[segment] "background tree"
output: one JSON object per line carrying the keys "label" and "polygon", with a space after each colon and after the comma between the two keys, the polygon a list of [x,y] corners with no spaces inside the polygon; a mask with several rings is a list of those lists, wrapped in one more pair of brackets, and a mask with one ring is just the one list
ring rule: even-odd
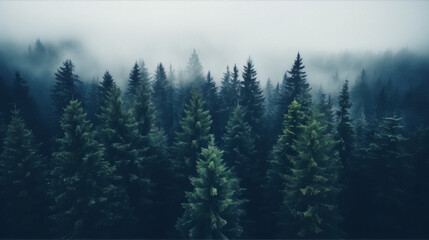
{"label": "background tree", "polygon": [[132,103],[134,100],[134,96],[136,93],[136,91],[142,80],[141,70],[140,66],[136,62],[133,67],[129,75],[128,85],[127,98],[128,102]]}
{"label": "background tree", "polygon": [[71,60],[67,59],[69,60],[64,61],[62,67],[58,68],[55,74],[55,79],[56,79],[54,87],[51,95],[53,102],[55,106],[55,114],[58,120],[62,116],[64,108],[68,105],[71,100],[78,100],[82,101],[82,94],[81,90],[82,86],[82,82],[80,81],[78,75],[74,74],[75,67]]}
{"label": "background tree", "polygon": [[168,81],[163,65],[160,63],[157,67],[153,84],[152,89],[152,101],[156,114],[158,114],[158,118],[160,125],[167,133],[171,131],[173,124],[173,105],[172,92],[173,90],[170,82]]}
{"label": "background tree", "polygon": [[202,149],[201,156],[197,163],[197,173],[196,177],[191,177],[192,191],[186,193],[186,198],[187,202],[182,205],[185,210],[184,214],[177,222],[176,227],[180,232],[183,238],[198,239],[218,239],[239,238],[243,230],[240,224],[240,219],[244,212],[242,209],[243,200],[241,198],[241,190],[239,186],[239,182],[232,172],[223,162],[222,157],[222,153],[214,144],[213,138],[208,147]]}
{"label": "background tree", "polygon": [[202,89],[202,95],[205,105],[205,110],[206,108],[209,112],[212,118],[213,122],[210,133],[214,135],[216,139],[219,139],[221,135],[221,128],[224,126],[220,124],[220,115],[219,109],[220,105],[220,101],[216,85],[209,71],[207,75],[207,79]]}
{"label": "background tree", "polygon": [[47,231],[48,220],[46,214],[48,210],[48,199],[46,194],[47,186],[46,182],[47,178],[47,168],[46,161],[38,152],[38,147],[35,143],[32,132],[26,128],[23,118],[20,115],[19,111],[15,109],[12,113],[11,120],[7,128],[6,135],[3,141],[2,152],[0,156],[0,187],[1,185],[0,198],[2,203],[1,210],[1,226],[0,235],[4,238],[18,238],[41,237],[47,237]]}
{"label": "background tree", "polygon": [[262,120],[264,113],[264,99],[262,91],[256,78],[256,72],[252,61],[249,57],[249,59],[244,67],[244,71],[242,75],[243,80],[241,81],[240,104],[245,110],[245,115],[246,119],[254,132],[260,138],[262,131]]}

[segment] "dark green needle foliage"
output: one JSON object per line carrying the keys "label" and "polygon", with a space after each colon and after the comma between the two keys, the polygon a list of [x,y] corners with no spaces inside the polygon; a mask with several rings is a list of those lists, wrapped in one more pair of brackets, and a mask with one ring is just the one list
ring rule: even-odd
{"label": "dark green needle foliage", "polygon": [[333,103],[331,99],[331,96],[326,97],[326,93],[322,92],[321,91],[319,102],[317,106],[320,113],[322,123],[326,125],[327,125],[327,132],[333,134],[334,132],[334,118]]}
{"label": "dark green needle foliage", "polygon": [[51,95],[53,102],[55,106],[55,114],[58,120],[62,116],[64,108],[68,105],[71,100],[78,100],[82,101],[82,83],[79,79],[78,75],[75,74],[75,67],[71,60],[67,60],[63,62],[61,67],[57,69],[57,71],[55,74],[55,84]]}
{"label": "dark green needle foliage", "polygon": [[117,223],[123,218],[128,218],[127,211],[124,201],[126,197],[121,189],[113,185],[114,173],[115,168],[110,165],[108,161],[103,158],[104,153],[102,145],[96,142],[91,131],[91,123],[86,120],[86,116],[78,100],[72,100],[65,110],[61,120],[61,125],[63,132],[63,137],[58,140],[59,148],[53,155],[53,165],[51,185],[51,195],[53,200],[52,211],[52,231],[56,237],[69,238],[104,238],[110,236],[115,236],[115,232],[121,228]]}
{"label": "dark green needle foliage", "polygon": [[402,130],[401,119],[396,116],[384,118],[379,128],[376,132],[374,141],[370,143],[368,151],[371,159],[373,175],[372,189],[373,211],[369,220],[372,223],[374,236],[381,235],[392,238],[396,236],[406,236],[404,231],[407,221],[406,215],[409,210],[409,197],[408,190],[411,188],[410,181],[412,177],[410,158],[409,154],[404,149],[406,139],[402,136]]}
{"label": "dark green needle foliage", "polygon": [[244,205],[247,213],[243,220],[243,225],[248,228],[248,232],[253,231],[255,222],[254,216],[257,214],[258,207],[255,201],[258,197],[259,193],[259,184],[261,181],[262,177],[260,173],[261,164],[260,159],[256,157],[255,143],[250,126],[245,119],[245,113],[243,108],[239,104],[231,115],[226,127],[226,131],[223,139],[225,155],[225,161],[229,167],[233,167],[237,176],[241,181],[241,186],[246,189],[244,192],[244,197],[250,201]]}
{"label": "dark green needle foliage", "polygon": [[352,152],[353,147],[354,135],[353,126],[350,117],[349,111],[352,105],[350,101],[349,93],[348,80],[346,80],[343,86],[338,99],[338,103],[339,107],[336,113],[338,122],[337,129],[337,133],[335,137],[338,142],[337,148],[339,152],[339,156],[341,161],[343,165],[347,170],[350,163]]}
{"label": "dark green needle foliage", "polygon": [[240,85],[238,69],[235,64],[231,73],[228,66],[227,69],[222,79],[220,92],[221,104],[221,108],[222,122],[224,125],[228,121],[229,117],[237,105],[239,101],[240,95]]}
{"label": "dark green needle foliage", "polygon": [[181,204],[185,210],[182,217],[178,219],[176,227],[183,238],[196,239],[234,239],[239,238],[243,230],[240,224],[240,218],[244,213],[242,209],[243,200],[241,198],[241,191],[238,180],[233,173],[224,163],[222,159],[222,153],[214,144],[213,138],[208,147],[202,149],[201,156],[196,165],[197,171],[197,176],[189,178],[193,188],[191,192],[186,192],[186,203]]}
{"label": "dark green needle foliage", "polygon": [[35,237],[46,238],[47,222],[48,200],[46,192],[47,188],[47,170],[46,161],[38,152],[38,147],[34,141],[33,133],[27,129],[23,119],[20,115],[19,111],[15,109],[12,113],[11,120],[7,128],[5,137],[3,143],[2,153],[0,156],[0,198],[2,202],[0,219],[1,223],[0,230],[2,238],[33,238]]}
{"label": "dark green needle foliage", "polygon": [[262,132],[262,120],[264,113],[264,99],[262,90],[260,89],[260,85],[256,78],[256,71],[253,64],[252,60],[249,58],[246,65],[244,66],[244,70],[242,76],[240,98],[240,105],[244,107],[246,120],[247,120],[255,133],[260,136]]}
{"label": "dark green needle foliage", "polygon": [[158,119],[160,123],[161,128],[166,132],[170,132],[173,124],[173,105],[172,92],[173,90],[171,84],[167,78],[164,67],[161,62],[157,67],[154,80],[152,87],[152,101],[155,111],[158,116]]}
{"label": "dark green needle foliage", "polygon": [[207,75],[207,79],[202,89],[202,96],[205,103],[205,109],[207,109],[212,117],[213,123],[210,134],[214,134],[214,135],[216,139],[219,139],[221,131],[221,128],[224,126],[220,124],[220,115],[219,109],[220,105],[220,101],[217,88],[210,71],[209,71]]}
{"label": "dark green needle foliage", "polygon": [[195,168],[196,162],[199,157],[202,147],[207,147],[210,137],[209,133],[210,131],[212,122],[211,117],[208,111],[204,110],[204,103],[201,98],[201,96],[197,89],[193,89],[191,98],[185,109],[185,114],[180,123],[181,129],[176,134],[176,139],[174,148],[176,156],[173,163],[177,175],[182,177],[195,176]]}
{"label": "dark green needle foliage", "polygon": [[141,70],[140,66],[139,66],[136,61],[129,75],[128,86],[127,97],[127,99],[131,104],[134,100],[134,96],[136,93],[137,89],[141,82],[142,81]]}
{"label": "dark green needle foliage", "polygon": [[[135,120],[134,116],[131,111],[125,111],[120,96],[120,91],[117,87],[113,87],[108,93],[108,97],[101,111],[99,118],[100,126],[99,131],[99,137],[105,148],[105,158],[109,161],[111,165],[116,167],[116,174],[120,179],[115,183],[121,188],[125,190],[130,202],[130,206],[137,214],[142,222],[142,211],[147,208],[149,203],[148,198],[150,187],[150,182],[143,167],[148,158],[143,154],[147,150],[147,146],[142,145],[142,137],[139,133],[138,124]],[[128,224],[131,230],[132,228],[132,219],[131,218]],[[138,226],[139,230],[144,226]],[[132,234],[132,229],[129,233]]]}
{"label": "dark green needle foliage", "polygon": [[286,187],[284,191],[283,212],[283,221],[282,222],[284,233],[283,237],[302,238],[336,238],[341,237],[341,232],[339,226],[341,219],[337,205],[337,196],[340,189],[338,179],[341,163],[338,157],[338,153],[334,151],[335,143],[332,139],[331,135],[326,133],[326,127],[321,125],[314,119],[309,121],[308,125],[305,125],[300,135],[293,146],[293,150],[298,154],[290,157],[292,164],[292,168],[290,174],[286,175]]}
{"label": "dark green needle foliage", "polygon": [[284,115],[283,128],[283,132],[279,137],[273,148],[269,161],[269,165],[266,176],[267,176],[267,200],[269,203],[267,206],[270,212],[269,222],[271,223],[267,225],[275,230],[279,217],[279,212],[283,197],[281,189],[285,189],[285,175],[291,174],[292,165],[291,158],[297,156],[297,153],[294,147],[295,142],[302,132],[303,126],[305,124],[306,118],[305,114],[301,111],[301,106],[297,101],[293,101],[289,106],[288,113]]}

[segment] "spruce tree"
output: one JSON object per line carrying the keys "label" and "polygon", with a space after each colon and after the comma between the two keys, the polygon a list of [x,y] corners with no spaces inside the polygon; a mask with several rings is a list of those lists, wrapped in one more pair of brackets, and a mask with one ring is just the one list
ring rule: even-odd
{"label": "spruce tree", "polygon": [[195,49],[194,49],[188,61],[188,64],[186,70],[186,76],[192,87],[199,87],[203,84],[204,80],[203,72],[203,68],[200,61]]}
{"label": "spruce tree", "polygon": [[350,118],[349,111],[352,105],[349,98],[349,93],[348,80],[346,80],[342,88],[338,101],[339,108],[336,112],[338,124],[337,127],[337,131],[336,140],[339,141],[337,148],[339,153],[340,160],[345,168],[348,169],[349,162],[351,159],[353,148],[353,144],[354,134],[353,129],[352,122]]}
{"label": "spruce tree", "polygon": [[237,176],[241,181],[241,186],[245,188],[244,197],[250,201],[244,205],[247,213],[243,220],[243,224],[247,230],[246,233],[246,237],[250,237],[255,229],[255,221],[258,209],[257,200],[260,193],[259,185],[262,178],[260,171],[261,164],[260,160],[256,155],[255,144],[250,125],[246,122],[244,109],[239,104],[230,116],[223,139],[225,155],[225,161],[228,166],[233,167]]}
{"label": "spruce tree", "polygon": [[207,75],[207,79],[204,85],[203,84],[202,95],[203,99],[205,103],[205,109],[207,109],[212,117],[213,123],[211,130],[211,134],[214,134],[215,138],[218,139],[220,138],[222,125],[220,123],[220,117],[219,113],[220,101],[216,85],[209,71]]}
{"label": "spruce tree", "polygon": [[55,106],[55,114],[58,119],[62,116],[64,108],[68,105],[71,100],[78,100],[82,101],[82,83],[79,79],[78,75],[75,74],[75,67],[71,60],[67,60],[63,62],[63,65],[56,71],[55,76],[56,80],[51,96]]}
{"label": "spruce tree", "polygon": [[[276,117],[274,120],[274,124],[276,129],[281,129],[281,124],[283,120],[283,115],[287,113],[288,107],[292,102],[293,100],[297,100],[301,106],[303,111],[308,114],[311,103],[310,87],[307,81],[307,76],[304,70],[305,66],[303,64],[302,59],[299,52],[290,70],[285,72],[282,83],[280,87],[278,100],[277,105],[277,112]],[[280,134],[281,132],[280,130],[276,135]]]}
{"label": "spruce tree", "polygon": [[51,195],[54,202],[52,206],[53,233],[58,237],[71,238],[83,238],[115,236],[116,232],[122,227],[118,224],[122,218],[129,218],[125,203],[126,197],[123,193],[123,189],[113,185],[115,168],[110,165],[108,161],[103,159],[103,147],[95,141],[94,135],[91,131],[91,123],[86,120],[86,116],[78,100],[72,100],[65,110],[61,120],[61,125],[63,132],[63,137],[58,139],[59,149],[53,155],[53,162],[52,179],[50,183],[52,188]]}
{"label": "spruce tree", "polygon": [[167,77],[163,66],[161,62],[157,67],[156,74],[155,72],[155,77],[152,88],[152,102],[157,115],[160,122],[160,125],[165,132],[170,132],[172,128],[173,122],[173,105],[172,92],[173,90],[171,85],[167,78]]}
{"label": "spruce tree", "polygon": [[320,97],[319,102],[317,106],[319,111],[321,114],[321,120],[323,124],[327,125],[327,132],[333,134],[334,132],[334,116],[333,105],[330,94],[327,99],[326,97],[326,93],[322,92],[320,93]]}
{"label": "spruce tree", "polygon": [[337,195],[341,188],[338,181],[339,173],[341,166],[337,152],[333,150],[335,145],[330,134],[326,133],[325,126],[322,126],[313,118],[303,129],[293,146],[293,150],[297,153],[295,156],[290,156],[292,167],[290,174],[286,175],[286,187],[284,191],[283,212],[283,218],[282,225],[285,232],[283,237],[320,238],[336,238],[341,237],[341,232],[339,229],[341,218],[337,204]]}
{"label": "spruce tree", "polygon": [[284,115],[283,128],[283,132],[279,137],[276,143],[273,147],[273,149],[269,159],[269,166],[266,175],[267,177],[266,192],[268,204],[267,203],[269,219],[267,221],[267,227],[271,229],[270,233],[280,232],[276,229],[280,216],[280,206],[282,205],[283,195],[279,189],[285,189],[285,181],[284,176],[291,174],[292,164],[291,157],[298,155],[293,146],[295,142],[302,132],[302,128],[306,121],[306,115],[301,111],[301,106],[297,101],[293,101],[289,106],[288,113]]}
{"label": "spruce tree", "polygon": [[127,98],[130,103],[131,103],[134,101],[134,97],[136,93],[137,89],[141,82],[142,81],[141,70],[140,66],[139,66],[136,61],[129,75],[128,85]]}
{"label": "spruce tree", "polygon": [[241,198],[241,190],[239,186],[239,182],[232,172],[223,162],[222,157],[222,153],[214,144],[213,138],[208,147],[202,149],[200,158],[197,163],[197,175],[190,178],[193,190],[186,193],[186,203],[181,204],[185,210],[183,215],[177,222],[176,227],[183,238],[196,239],[220,239],[239,238],[243,230],[240,224],[240,219],[244,212],[242,209],[243,200]]}
{"label": "spruce tree", "polygon": [[249,59],[244,67],[244,71],[242,75],[240,98],[240,105],[244,106],[245,112],[245,116],[251,127],[253,132],[256,133],[257,137],[260,137],[262,132],[262,118],[264,114],[264,99],[262,91],[256,78],[256,72],[252,61],[249,57]]}
{"label": "spruce tree", "polygon": [[[143,212],[149,205],[148,197],[150,189],[150,181],[147,177],[147,173],[143,167],[147,160],[143,154],[147,150],[147,146],[142,145],[142,137],[139,133],[138,125],[131,111],[125,111],[120,96],[120,89],[114,86],[108,93],[108,97],[104,107],[102,107],[99,117],[100,126],[99,127],[99,136],[105,148],[105,157],[112,165],[116,167],[116,174],[120,179],[116,182],[117,186],[125,190],[130,202],[130,206],[134,211],[138,218],[138,225],[144,220]],[[130,228],[130,234],[137,233],[136,231],[143,231],[143,226],[138,226],[138,229],[133,229],[133,223],[131,218],[128,224]]]}
{"label": "spruce tree", "polygon": [[112,88],[116,86],[113,78],[109,71],[106,71],[103,76],[103,81],[100,82],[99,88],[99,92],[100,104],[102,105],[107,100],[108,96],[108,94],[107,94]]}
{"label": "spruce tree", "polygon": [[4,238],[24,238],[47,237],[47,221],[46,214],[48,210],[46,190],[47,190],[47,168],[45,159],[39,154],[38,147],[35,143],[33,135],[31,131],[27,129],[23,119],[20,115],[19,111],[15,109],[12,113],[11,120],[7,128],[5,137],[3,141],[2,153],[0,156],[0,197],[3,203],[1,207],[2,212],[1,219],[0,235]]}
{"label": "spruce tree", "polygon": [[193,176],[195,175],[195,166],[196,162],[199,157],[202,147],[206,147],[210,139],[210,135],[209,134],[212,122],[211,117],[208,111],[204,110],[204,103],[201,98],[200,94],[197,89],[193,89],[191,98],[185,109],[185,115],[180,122],[181,128],[176,134],[176,139],[174,148],[176,156],[173,163],[177,174],[182,177]]}
{"label": "spruce tree", "polygon": [[372,165],[371,167],[372,173],[372,200],[373,204],[372,209],[372,216],[368,219],[372,223],[374,236],[381,236],[385,238],[391,238],[399,236],[406,236],[411,233],[407,231],[406,227],[408,223],[407,214],[410,209],[409,200],[410,196],[408,192],[412,178],[412,171],[410,161],[410,157],[405,148],[405,139],[402,134],[403,128],[401,124],[401,118],[394,116],[384,118],[375,134],[374,141],[370,143],[368,151]]}

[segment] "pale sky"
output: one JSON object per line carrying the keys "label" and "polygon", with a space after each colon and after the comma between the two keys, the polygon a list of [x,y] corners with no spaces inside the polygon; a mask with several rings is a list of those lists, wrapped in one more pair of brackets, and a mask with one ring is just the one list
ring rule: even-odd
{"label": "pale sky", "polygon": [[[52,42],[70,39],[80,41],[86,53],[98,62],[93,74],[103,75],[104,70],[117,69],[119,65],[124,71],[116,70],[117,78],[125,77],[134,62],[139,59],[144,59],[150,71],[154,72],[157,63],[162,61],[167,67],[171,63],[175,69],[185,68],[190,53],[195,48],[203,65],[205,73],[210,70],[218,82],[227,65],[237,64],[241,68],[249,56],[253,59],[261,81],[264,82],[269,77],[277,82],[281,79],[285,70],[289,69],[298,51],[303,55],[304,62],[314,53],[328,53],[333,54],[345,51],[358,52],[382,52],[386,50],[396,51],[405,48],[415,51],[429,51],[429,1],[231,1],[163,1],[159,2],[145,1],[93,1],[89,2],[77,1],[0,1],[0,42],[13,42],[27,46],[39,38],[44,42]],[[81,66],[76,62],[77,69]]]}

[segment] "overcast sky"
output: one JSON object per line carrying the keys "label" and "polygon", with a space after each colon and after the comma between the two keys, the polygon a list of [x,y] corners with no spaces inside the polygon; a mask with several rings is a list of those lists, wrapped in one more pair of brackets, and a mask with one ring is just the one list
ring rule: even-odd
{"label": "overcast sky", "polygon": [[280,80],[285,70],[291,66],[297,51],[301,52],[304,60],[316,52],[337,53],[345,51],[358,52],[381,52],[387,50],[395,51],[405,48],[415,51],[429,51],[429,1],[297,1],[180,1],[166,2],[133,1],[129,2],[117,1],[66,2],[62,1],[0,1],[0,41],[20,43],[27,46],[38,38],[45,42],[72,39],[79,41],[88,54],[97,58],[99,69],[94,69],[101,75],[105,69],[117,69],[118,64],[128,71],[135,60],[144,59],[152,73],[156,64],[162,61],[167,67],[170,63],[177,69],[185,67],[189,56],[195,47],[206,72],[210,69],[218,82],[226,66],[236,63],[241,67],[249,56],[253,59],[261,81],[269,77],[276,81]]}

